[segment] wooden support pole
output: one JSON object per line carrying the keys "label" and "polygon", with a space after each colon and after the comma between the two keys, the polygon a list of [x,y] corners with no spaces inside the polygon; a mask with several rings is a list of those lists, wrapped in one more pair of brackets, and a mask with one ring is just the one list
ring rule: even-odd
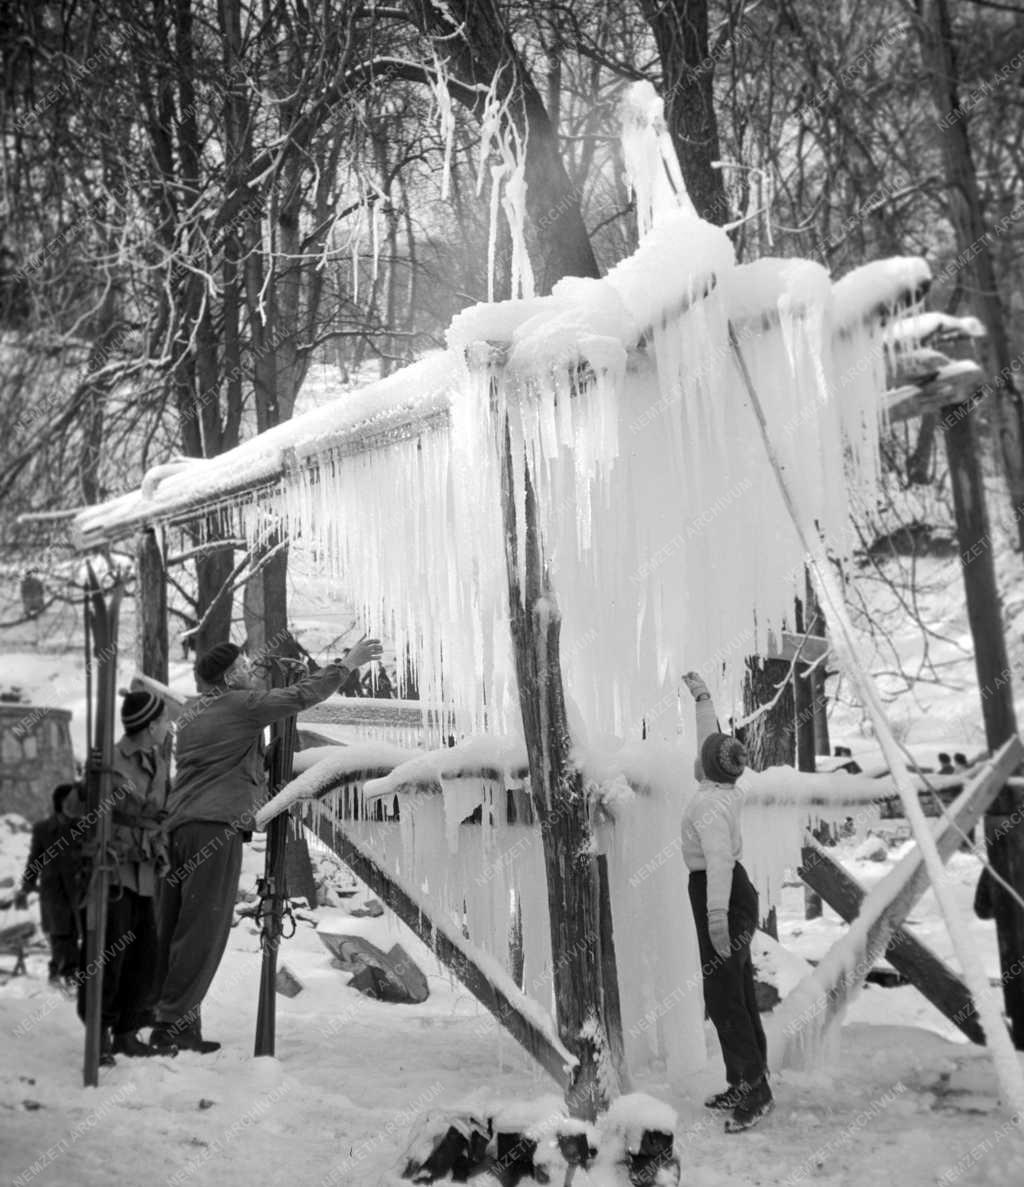
{"label": "wooden support pole", "polygon": [[[994,567],[993,549],[978,448],[968,401],[944,406],[941,422],[944,429],[969,623],[973,641],[987,745],[993,752],[1017,733],[1017,725],[1013,699],[1010,666],[1002,623],[1002,611]],[[989,861],[996,872],[1024,897],[1024,793],[1005,786],[993,805],[985,826]],[[1024,1051],[1024,979],[1016,974],[1024,947],[1024,911],[1009,895],[996,895],[995,911],[1005,1007],[1015,1047]]]}
{"label": "wooden support pole", "polygon": [[346,822],[331,813],[324,804],[313,826],[319,837],[438,957],[495,1018],[552,1077],[563,1091],[568,1092],[573,1082],[567,1063],[567,1053],[554,1044],[537,1022],[535,1005],[526,995],[510,986],[504,988],[484,971],[489,960],[463,937],[436,925],[413,895],[358,841],[346,832]]}
{"label": "wooden support pole", "polygon": [[[812,773],[816,770],[815,715],[813,676],[808,673],[809,665],[798,663],[794,671],[794,704],[796,728],[796,754],[798,770]],[[820,896],[810,886],[805,884],[804,891],[804,907],[805,919],[814,919],[822,916],[822,904]],[[798,598],[796,623],[798,630],[808,629],[809,625],[803,604]]]}
{"label": "wooden support pole", "polygon": [[165,684],[168,679],[168,619],[165,569],[162,552],[156,533],[164,530],[158,527],[146,529],[140,537],[136,554],[136,654],[138,667],[141,673]]}
{"label": "wooden support pole", "polygon": [[[560,667],[560,618],[554,592],[549,585],[535,495],[528,460],[523,460],[524,489],[521,504],[515,486],[515,468],[507,416],[501,415],[498,436],[502,476],[502,501],[510,614],[521,713],[529,763],[532,798],[541,827],[547,881],[557,1019],[560,1039],[579,1061],[566,1102],[574,1115],[592,1120],[610,1104],[607,1070],[623,1047],[617,995],[603,992],[606,979],[614,973],[614,955],[602,949],[602,918],[587,795],[582,774],[572,763],[570,737]],[[520,540],[525,558],[524,572],[519,568]],[[518,522],[518,505],[523,507],[524,522]]]}

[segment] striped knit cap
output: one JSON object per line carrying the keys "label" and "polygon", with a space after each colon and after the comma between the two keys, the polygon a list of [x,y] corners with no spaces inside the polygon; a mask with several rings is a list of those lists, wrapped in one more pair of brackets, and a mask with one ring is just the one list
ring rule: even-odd
{"label": "striped knit cap", "polygon": [[720,733],[713,733],[704,740],[701,749],[700,759],[705,777],[713,782],[732,784],[743,772],[747,763],[747,752],[742,743],[734,737]]}
{"label": "striped knit cap", "polygon": [[121,709],[122,724],[127,733],[139,732],[159,717],[164,710],[164,701],[151,692],[144,689],[126,693]]}

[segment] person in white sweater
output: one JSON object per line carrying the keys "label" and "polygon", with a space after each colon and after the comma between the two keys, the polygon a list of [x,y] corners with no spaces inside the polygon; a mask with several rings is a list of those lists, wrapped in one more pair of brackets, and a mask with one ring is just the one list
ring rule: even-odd
{"label": "person in white sweater", "polygon": [[736,785],[748,762],[745,748],[737,738],[719,732],[714,705],[703,679],[693,671],[682,677],[695,699],[699,759],[694,764],[699,786],[685,807],[682,820],[682,854],[690,873],[688,890],[697,929],[706,1008],[719,1037],[729,1087],[704,1101],[709,1108],[731,1112],[725,1131],[738,1132],[756,1124],[772,1108],[773,1100],[767,1077],[767,1046],[755,995],[750,943],[759,921],[758,896],[741,862],[742,852],[741,816],[742,790]]}

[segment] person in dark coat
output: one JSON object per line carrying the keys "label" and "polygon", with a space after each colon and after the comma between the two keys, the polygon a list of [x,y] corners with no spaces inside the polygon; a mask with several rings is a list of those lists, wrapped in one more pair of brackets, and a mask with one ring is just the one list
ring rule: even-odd
{"label": "person in dark coat", "polygon": [[[103,971],[101,1061],[111,1063],[114,1055],[145,1056],[152,1054],[150,1046],[139,1038],[138,1029],[152,1025],[159,949],[155,905],[159,877],[167,865],[166,841],[162,829],[169,788],[169,771],[163,745],[171,725],[163,700],[149,691],[130,691],[121,706],[123,735],[115,744],[109,856],[114,864],[108,895]],[[84,1020],[87,976],[82,975],[78,988],[78,1013]]]}
{"label": "person in dark coat", "polygon": [[695,700],[699,755],[694,768],[700,784],[684,809],[681,834],[683,858],[690,872],[688,890],[697,932],[706,1009],[719,1037],[729,1087],[705,1101],[707,1108],[731,1112],[725,1132],[739,1132],[755,1125],[774,1105],[768,1081],[767,1044],[756,999],[750,946],[759,921],[758,896],[742,864],[741,812],[743,793],[735,784],[747,765],[746,749],[737,738],[718,732],[714,706],[705,683],[697,673],[690,672],[683,677]]}
{"label": "person in dark coat", "polygon": [[267,794],[263,730],[331,696],[360,666],[382,654],[378,640],[362,640],[340,660],[288,687],[257,692],[249,664],[238,646],[225,642],[199,656],[194,667],[199,696],[188,701],[176,725],[176,771],[168,808],[170,869],[160,894],[160,991],[150,1043],[160,1053],[181,1049],[209,1053],[221,1045],[202,1036],[201,1007],[219,966],[228,941],[241,870],[243,833],[252,830],[255,812]]}
{"label": "person in dark coat", "polygon": [[78,969],[81,937],[77,907],[80,893],[81,846],[76,831],[74,818],[65,812],[69,796],[77,801],[81,789],[79,784],[66,783],[58,785],[52,795],[53,814],[32,826],[30,850],[19,893],[15,897],[15,906],[25,910],[29,893],[38,892],[40,899],[41,925],[50,945],[49,978],[52,984],[72,984]]}

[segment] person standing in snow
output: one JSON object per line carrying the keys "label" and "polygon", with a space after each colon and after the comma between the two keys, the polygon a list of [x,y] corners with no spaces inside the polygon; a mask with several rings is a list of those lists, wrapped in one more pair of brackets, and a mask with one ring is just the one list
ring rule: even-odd
{"label": "person standing in snow", "polygon": [[79,784],[65,783],[56,787],[52,796],[53,815],[32,825],[30,850],[20,888],[14,899],[14,905],[22,911],[26,908],[29,894],[39,892],[41,926],[50,944],[49,979],[52,985],[72,985],[79,966],[80,931],[77,910],[79,896],[80,846],[76,841],[74,817],[65,812],[68,798],[78,798]]}
{"label": "person standing in snow", "polygon": [[178,721],[175,752],[176,773],[168,807],[167,827],[171,867],[162,889],[160,903],[160,991],[150,1043],[154,1051],[171,1053],[179,1048],[206,1053],[219,1049],[219,1043],[202,1038],[201,1007],[227,946],[241,870],[243,833],[252,829],[254,813],[267,794],[263,732],[266,727],[329,698],[360,666],[381,656],[381,646],[375,638],[357,643],[344,657],[289,687],[257,692],[249,661],[234,643],[219,643],[198,658],[194,667],[199,696],[188,701]]}
{"label": "person standing in snow", "polygon": [[757,894],[742,864],[741,809],[742,793],[735,783],[746,767],[747,753],[740,740],[718,731],[714,706],[704,680],[692,671],[682,677],[695,699],[699,759],[694,764],[699,786],[687,804],[682,818],[682,854],[690,873],[688,890],[697,930],[706,1007],[719,1038],[729,1087],[704,1101],[707,1107],[732,1113],[725,1126],[727,1132],[739,1132],[756,1124],[772,1108],[773,1100],[767,1077],[767,1044],[755,996],[751,943],[759,918]]}
{"label": "person standing in snow", "polygon": [[[169,770],[163,746],[171,725],[164,701],[149,691],[132,691],[125,696],[120,712],[124,733],[115,745],[110,850],[104,857],[115,863],[110,878],[106,921],[101,1014],[102,1022],[101,1063],[112,1064],[114,1055],[148,1056],[152,1050],[138,1037],[138,1029],[152,1024],[158,947],[155,902],[159,878],[167,864],[166,844],[162,830],[169,788]],[[78,1014],[85,1020],[86,976],[80,977],[78,993]]]}

